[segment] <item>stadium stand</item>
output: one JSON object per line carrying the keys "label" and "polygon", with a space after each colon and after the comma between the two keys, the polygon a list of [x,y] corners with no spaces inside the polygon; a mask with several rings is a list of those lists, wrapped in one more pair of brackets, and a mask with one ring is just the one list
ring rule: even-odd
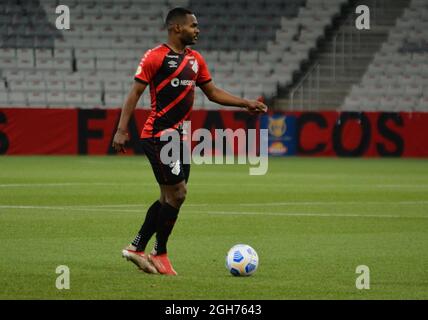
{"label": "stadium stand", "polygon": [[[293,84],[293,76],[302,66],[332,23],[334,17],[338,16],[347,0],[209,0],[205,1],[185,0],[123,0],[111,1],[89,0],[40,0],[28,1],[6,0],[2,2],[0,14],[1,35],[0,50],[0,69],[2,80],[0,87],[0,103],[4,105],[39,105],[73,107],[120,107],[132,81],[134,72],[140,58],[146,50],[166,40],[163,24],[165,15],[170,8],[179,5],[191,8],[198,17],[201,29],[200,41],[195,48],[204,54],[217,85],[238,95],[253,98],[263,97],[269,99],[276,97],[280,88]],[[58,4],[67,5],[72,13],[71,30],[61,30],[55,29],[55,9]],[[219,106],[207,100],[201,91],[197,90],[195,107],[215,109]],[[147,91],[141,100],[140,105],[148,106],[149,100]]]}
{"label": "stadium stand", "polygon": [[421,0],[412,0],[409,7],[397,21],[395,27],[390,29],[387,41],[383,43],[381,49],[377,52],[359,84],[353,86],[350,93],[342,106],[342,110],[355,111],[365,110],[378,111],[427,111],[428,81],[428,2]]}

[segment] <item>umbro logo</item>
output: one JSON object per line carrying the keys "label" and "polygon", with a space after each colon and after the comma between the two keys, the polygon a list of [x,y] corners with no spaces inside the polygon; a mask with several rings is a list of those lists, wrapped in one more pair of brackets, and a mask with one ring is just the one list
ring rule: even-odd
{"label": "umbro logo", "polygon": [[168,64],[170,68],[177,68],[178,63],[175,61],[169,61]]}

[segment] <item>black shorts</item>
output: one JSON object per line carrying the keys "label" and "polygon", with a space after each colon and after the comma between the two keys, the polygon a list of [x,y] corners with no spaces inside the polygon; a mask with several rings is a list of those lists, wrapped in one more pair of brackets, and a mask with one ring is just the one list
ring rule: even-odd
{"label": "black shorts", "polygon": [[176,147],[180,150],[179,155],[178,155],[171,152],[167,155],[171,158],[165,164],[161,159],[161,149],[169,142],[165,141],[161,141],[160,138],[145,138],[141,140],[143,150],[149,160],[157,182],[162,185],[173,185],[185,181],[187,184],[190,172],[190,161],[182,161],[187,158],[184,156],[184,152],[188,152],[187,143],[180,141],[180,145]]}

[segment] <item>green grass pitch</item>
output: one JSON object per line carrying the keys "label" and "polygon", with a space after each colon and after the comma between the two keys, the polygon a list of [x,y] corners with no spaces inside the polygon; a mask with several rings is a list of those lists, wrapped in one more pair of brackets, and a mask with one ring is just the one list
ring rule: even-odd
{"label": "green grass pitch", "polygon": [[[192,166],[187,198],[169,243],[169,255],[180,276],[175,277],[155,276],[138,272],[133,264],[121,258],[121,249],[133,239],[144,218],[147,207],[158,197],[158,187],[145,157],[0,157],[0,299],[428,299],[428,160],[403,159],[270,158],[268,175],[250,177],[247,165],[216,165]],[[243,278],[232,277],[225,268],[225,256],[229,248],[238,243],[247,243],[255,248],[260,258],[259,268],[254,276]],[[370,268],[370,290],[356,289],[356,267],[364,264]],[[60,264],[70,268],[70,290],[58,290],[55,285],[58,275],[54,272]]]}

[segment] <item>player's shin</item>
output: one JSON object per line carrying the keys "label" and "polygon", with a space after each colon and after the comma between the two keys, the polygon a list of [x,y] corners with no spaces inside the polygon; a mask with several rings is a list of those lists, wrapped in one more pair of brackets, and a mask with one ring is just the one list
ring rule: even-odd
{"label": "player's shin", "polygon": [[136,251],[144,251],[148,242],[153,235],[156,231],[157,219],[158,219],[159,211],[162,206],[160,202],[156,200],[150,207],[147,212],[145,220],[132,244],[137,248]]}
{"label": "player's shin", "polygon": [[167,247],[166,247],[168,239],[173,229],[179,213],[179,209],[175,208],[167,203],[162,205],[162,206],[159,212],[157,229],[156,232],[156,254],[163,254],[167,252]]}

